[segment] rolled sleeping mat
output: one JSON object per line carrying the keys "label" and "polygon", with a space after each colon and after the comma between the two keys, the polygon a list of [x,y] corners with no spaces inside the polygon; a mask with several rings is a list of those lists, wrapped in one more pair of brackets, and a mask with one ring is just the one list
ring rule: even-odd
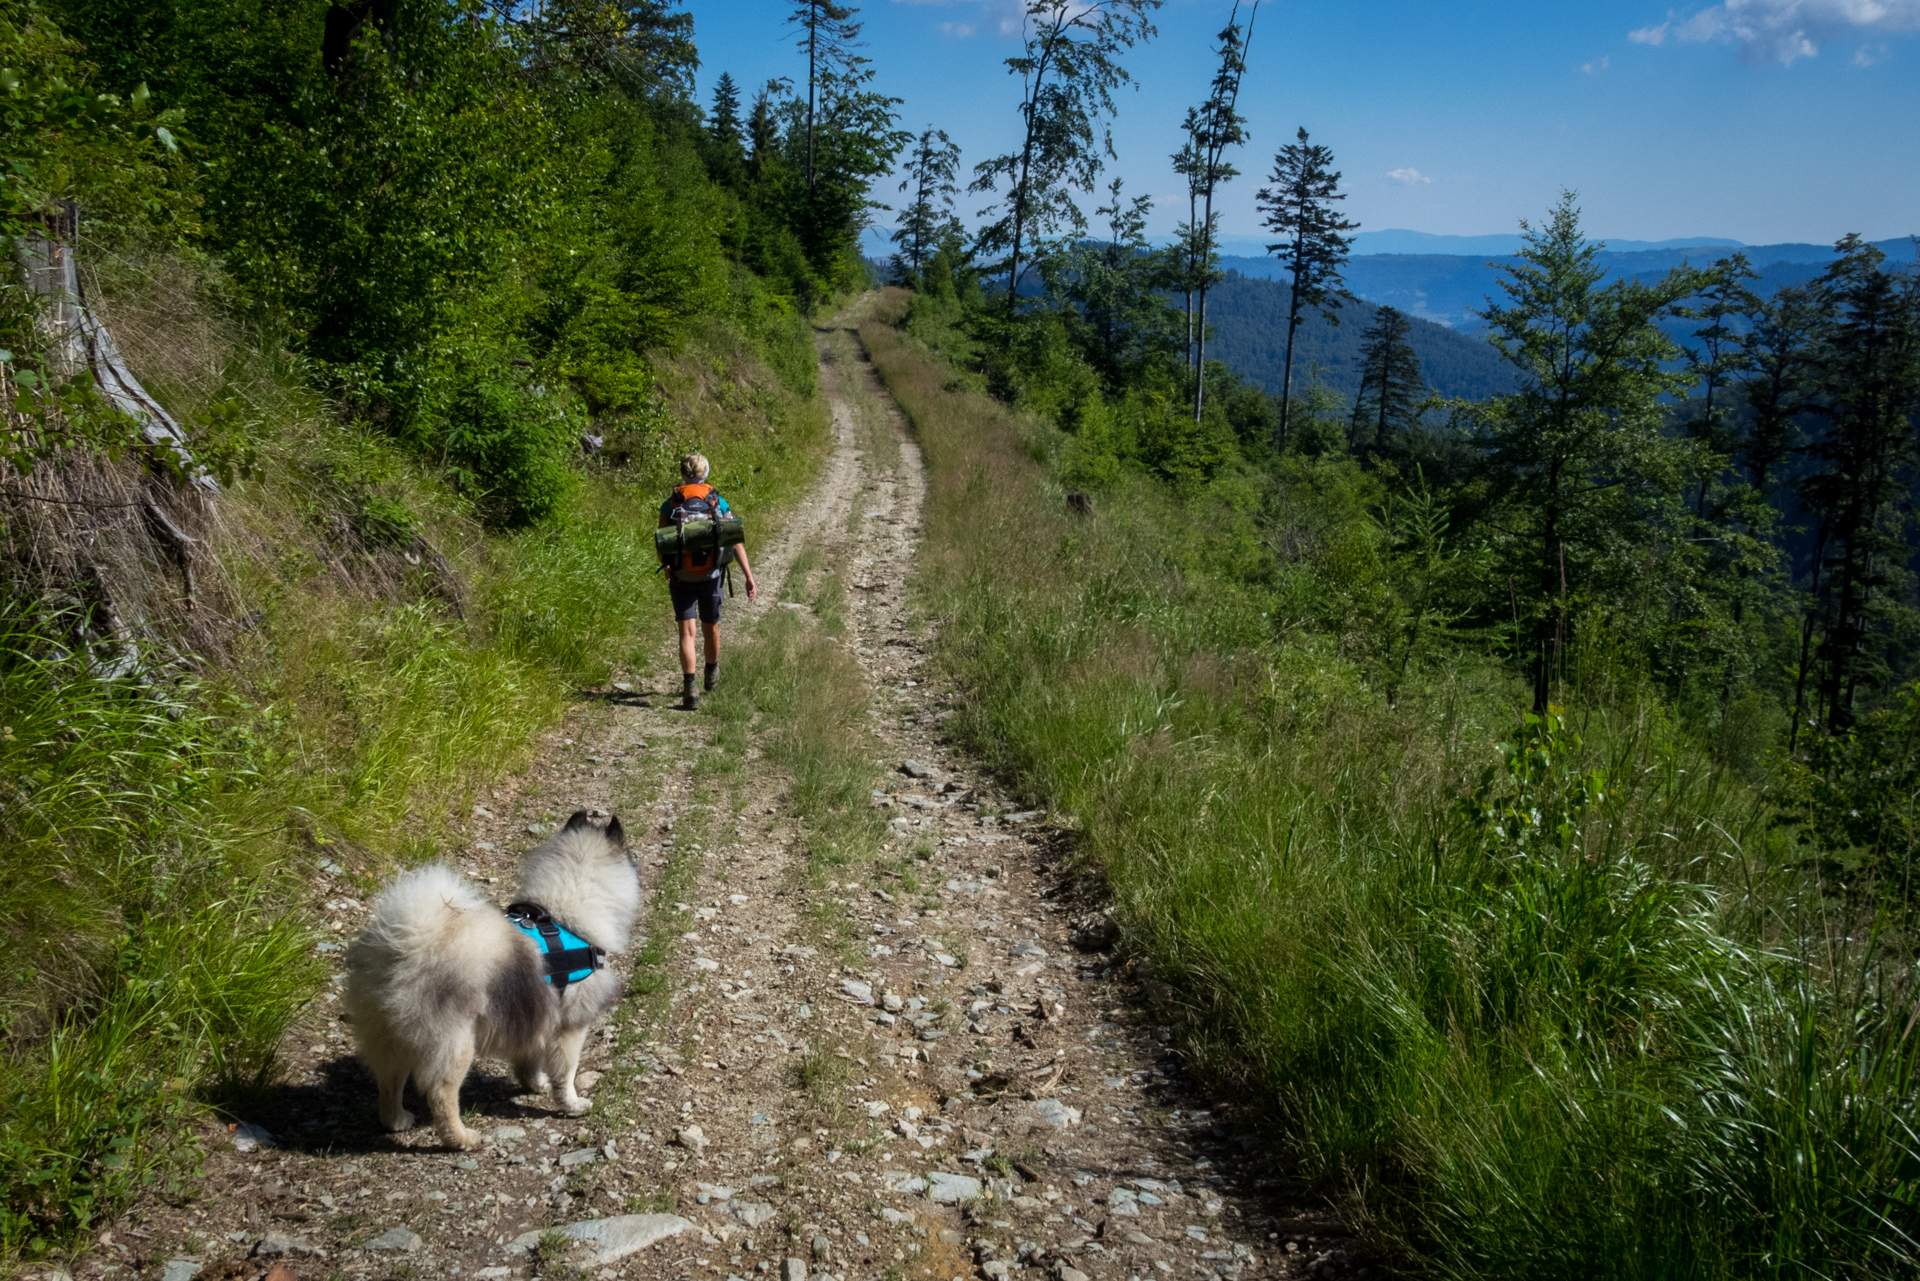
{"label": "rolled sleeping mat", "polygon": [[713,521],[690,521],[683,525],[661,527],[656,532],[656,552],[663,561],[686,554],[701,556],[718,549],[744,542],[744,525],[739,518],[729,517]]}

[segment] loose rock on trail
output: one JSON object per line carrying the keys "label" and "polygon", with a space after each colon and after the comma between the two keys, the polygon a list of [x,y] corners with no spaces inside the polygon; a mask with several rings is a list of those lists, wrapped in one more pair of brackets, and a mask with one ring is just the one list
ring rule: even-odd
{"label": "loose rock on trail", "polygon": [[[333,985],[289,1039],[289,1079],[247,1123],[208,1130],[203,1178],[189,1200],[146,1196],[69,1269],[74,1276],[236,1279],[443,1277],[741,1278],[745,1281],[1127,1281],[1365,1274],[1336,1218],[1290,1202],[1279,1168],[1225,1106],[1207,1107],[1190,1093],[1170,1041],[1109,949],[1117,939],[1093,885],[1062,865],[1070,837],[1012,799],[941,734],[952,692],[924,671],[926,639],[907,605],[925,487],[919,452],[870,367],[844,332],[823,332],[821,373],[836,438],[818,488],[776,544],[753,549],[763,597],[728,601],[728,639],[780,604],[780,585],[803,548],[818,548],[852,577],[845,643],[873,687],[874,728],[896,764],[883,796],[898,854],[917,853],[914,890],[859,865],[809,875],[799,824],[779,805],[783,782],[749,748],[745,761],[721,760],[712,718],[680,712],[668,680],[620,684],[575,710],[530,772],[476,805],[468,839],[448,860],[504,897],[522,853],[576,807],[622,815],[649,896],[639,929],[667,947],[583,1054],[581,1088],[593,1110],[569,1118],[546,1097],[521,1096],[501,1063],[479,1062],[461,1094],[468,1122],[489,1140],[475,1153],[444,1150],[430,1128],[392,1136],[378,1129],[372,1080],[355,1059]],[[332,862],[315,901],[335,962],[366,919],[370,890]],[[872,449],[874,412],[898,448]]]}

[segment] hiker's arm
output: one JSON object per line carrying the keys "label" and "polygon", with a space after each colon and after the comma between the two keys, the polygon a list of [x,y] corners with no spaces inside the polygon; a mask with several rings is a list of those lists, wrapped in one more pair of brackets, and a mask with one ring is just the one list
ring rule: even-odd
{"label": "hiker's arm", "polygon": [[741,543],[734,546],[735,556],[742,569],[746,584],[749,600],[753,601],[757,596],[757,585],[749,562],[745,545]]}

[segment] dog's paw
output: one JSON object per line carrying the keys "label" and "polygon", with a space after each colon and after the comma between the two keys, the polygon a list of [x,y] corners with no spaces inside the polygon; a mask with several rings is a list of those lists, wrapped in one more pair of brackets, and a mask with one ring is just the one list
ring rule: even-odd
{"label": "dog's paw", "polygon": [[468,1129],[464,1129],[458,1133],[446,1136],[447,1145],[458,1150],[472,1150],[482,1147],[485,1141],[482,1135],[475,1131]]}
{"label": "dog's paw", "polygon": [[550,1086],[549,1077],[543,1072],[536,1072],[520,1079],[520,1084],[524,1092],[531,1094],[539,1094],[547,1092]]}
{"label": "dog's paw", "polygon": [[399,1133],[412,1129],[416,1123],[416,1116],[411,1112],[402,1108],[389,1126],[390,1132]]}
{"label": "dog's paw", "polygon": [[581,1115],[590,1111],[593,1105],[591,1100],[583,1097],[576,1096],[570,1099],[562,1098],[560,1102],[561,1107],[570,1115]]}

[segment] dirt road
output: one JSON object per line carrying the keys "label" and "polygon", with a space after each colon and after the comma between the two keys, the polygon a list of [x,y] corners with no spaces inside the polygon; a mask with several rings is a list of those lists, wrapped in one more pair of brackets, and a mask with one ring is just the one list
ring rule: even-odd
{"label": "dirt road", "polygon": [[[749,748],[723,751],[713,718],[675,711],[667,679],[616,689],[580,707],[527,777],[475,809],[470,842],[451,861],[507,893],[517,856],[574,808],[619,812],[632,835],[650,896],[629,996],[583,1060],[591,1113],[567,1118],[543,1098],[518,1096],[500,1064],[476,1065],[462,1100],[489,1144],[473,1153],[442,1150],[430,1129],[390,1137],[376,1127],[373,1091],[329,992],[296,1035],[291,1079],[251,1124],[207,1135],[206,1175],[193,1199],[146,1198],[72,1268],[76,1276],[259,1277],[278,1261],[278,1278],[533,1277],[1015,1281],[1362,1274],[1334,1220],[1286,1207],[1258,1141],[1187,1093],[1171,1048],[1113,957],[1095,889],[1063,868],[1068,839],[1006,796],[940,733],[953,693],[924,671],[926,637],[909,604],[925,483],[918,451],[850,334],[821,333],[823,389],[833,404],[836,443],[817,492],[777,544],[756,549],[761,603],[729,602],[735,620],[806,606],[781,595],[795,561],[837,561],[854,584],[845,639],[873,689],[873,727],[889,753],[881,796],[898,849],[922,854],[913,876],[807,871],[800,827],[783,803],[786,784]],[[342,943],[365,922],[366,899],[344,877],[319,909]]]}

